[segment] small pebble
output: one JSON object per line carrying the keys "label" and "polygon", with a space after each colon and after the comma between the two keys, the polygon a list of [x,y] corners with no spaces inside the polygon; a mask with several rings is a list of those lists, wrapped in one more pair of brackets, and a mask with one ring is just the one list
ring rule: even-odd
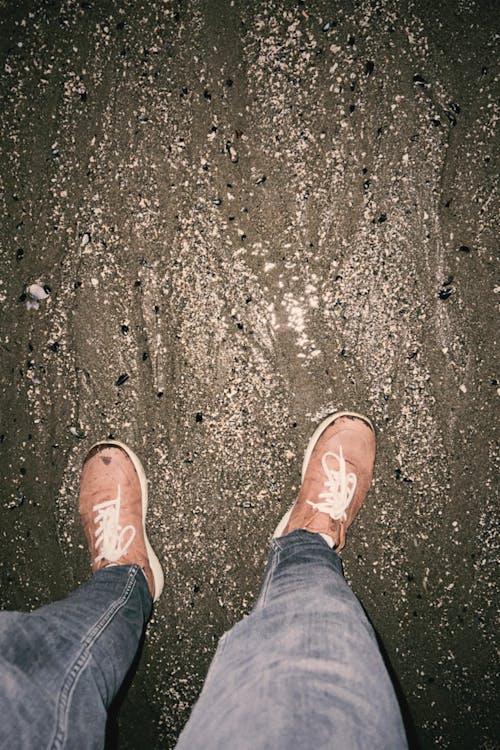
{"label": "small pebble", "polygon": [[119,387],[120,386],[124,384],[129,379],[129,375],[125,373],[119,376],[115,382],[115,385]]}
{"label": "small pebble", "polygon": [[421,75],[417,74],[416,73],[413,77],[413,82],[417,85],[425,86],[429,84],[428,83]]}
{"label": "small pebble", "polygon": [[452,126],[455,127],[457,124],[457,120],[453,113],[447,110],[446,109],[445,113]]}
{"label": "small pebble", "polygon": [[441,300],[445,300],[449,298],[454,292],[454,289],[451,287],[447,287],[439,290],[438,295]]}

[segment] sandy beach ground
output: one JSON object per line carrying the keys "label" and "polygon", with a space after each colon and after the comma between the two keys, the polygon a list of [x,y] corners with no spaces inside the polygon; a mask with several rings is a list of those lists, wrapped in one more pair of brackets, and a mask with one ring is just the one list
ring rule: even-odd
{"label": "sandy beach ground", "polygon": [[111,729],[120,749],[171,748],[190,712],[221,633],[250,610],[258,592],[270,533],[298,490],[302,452],[319,419],[340,407],[368,413],[377,426],[378,448],[375,482],[343,552],[346,574],[378,631],[400,686],[412,747],[498,749],[493,602],[497,548],[495,443],[499,380],[496,350],[498,287],[498,10],[490,0],[359,0],[278,0],[94,1],[0,1],[0,463],[1,487],[0,604],[26,610],[62,596],[89,576],[89,561],[76,510],[80,463],[92,441],[111,435],[132,444],[150,477],[150,537],[165,567],[167,586],[150,622],[140,664]]}

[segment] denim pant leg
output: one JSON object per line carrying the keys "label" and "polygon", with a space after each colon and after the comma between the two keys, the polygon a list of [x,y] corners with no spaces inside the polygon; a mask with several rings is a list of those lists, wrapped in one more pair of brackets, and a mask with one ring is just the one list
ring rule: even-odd
{"label": "denim pant leg", "polygon": [[151,599],[146,580],[138,565],[108,567],[99,571],[88,581],[65,599],[48,605],[29,613],[0,612],[0,747],[12,750],[38,750],[66,748],[102,748],[104,744],[107,709],[117,692],[135,656],[145,623],[151,611]]}
{"label": "denim pant leg", "polygon": [[340,559],[319,535],[300,530],[273,541],[262,591],[253,612],[222,637],[200,697],[178,742],[177,750],[276,750],[338,748],[353,750],[399,750],[407,747],[400,710],[373,631],[360,604],[344,580]]}

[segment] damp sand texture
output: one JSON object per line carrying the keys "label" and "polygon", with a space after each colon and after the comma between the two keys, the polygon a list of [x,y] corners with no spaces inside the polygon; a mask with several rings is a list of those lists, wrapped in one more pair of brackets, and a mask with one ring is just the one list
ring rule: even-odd
{"label": "damp sand texture", "polygon": [[151,621],[139,666],[111,728],[121,749],[172,748],[199,692],[219,636],[251,608],[259,590],[270,533],[299,488],[301,454],[318,421],[334,409],[354,409],[369,414],[379,430],[375,483],[343,551],[346,573],[380,635],[399,685],[413,747],[497,749],[493,612],[494,566],[497,552],[495,446],[499,377],[496,350],[498,167],[498,11],[489,0],[414,1],[210,0],[131,2],[13,2],[0,1],[0,336],[1,606],[27,610],[64,595],[90,575],[87,554],[76,511],[80,464],[92,441],[111,435],[134,446],[150,479],[150,537],[166,569],[167,587]]}

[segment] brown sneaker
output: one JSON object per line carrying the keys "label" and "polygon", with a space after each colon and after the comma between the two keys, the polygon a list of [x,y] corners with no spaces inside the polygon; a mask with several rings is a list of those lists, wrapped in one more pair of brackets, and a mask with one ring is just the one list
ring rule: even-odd
{"label": "brown sneaker", "polygon": [[147,480],[139,458],[124,444],[114,440],[98,442],[91,448],[83,464],[80,483],[79,509],[90,550],[92,566],[94,572],[110,564],[126,565],[138,564],[144,571],[152,598],[155,602],[162,592],[164,581],[162,568],[146,536],[145,523],[147,508]]}
{"label": "brown sneaker", "polygon": [[375,455],[375,435],[373,426],[368,418],[351,412],[339,412],[330,416],[321,423],[313,435],[306,450],[302,468],[302,485],[297,500],[281,520],[274,533],[274,537],[283,536],[296,529],[303,529],[321,534],[330,545],[340,551],[345,543],[345,534],[358,512],[367,494],[372,478]]}

